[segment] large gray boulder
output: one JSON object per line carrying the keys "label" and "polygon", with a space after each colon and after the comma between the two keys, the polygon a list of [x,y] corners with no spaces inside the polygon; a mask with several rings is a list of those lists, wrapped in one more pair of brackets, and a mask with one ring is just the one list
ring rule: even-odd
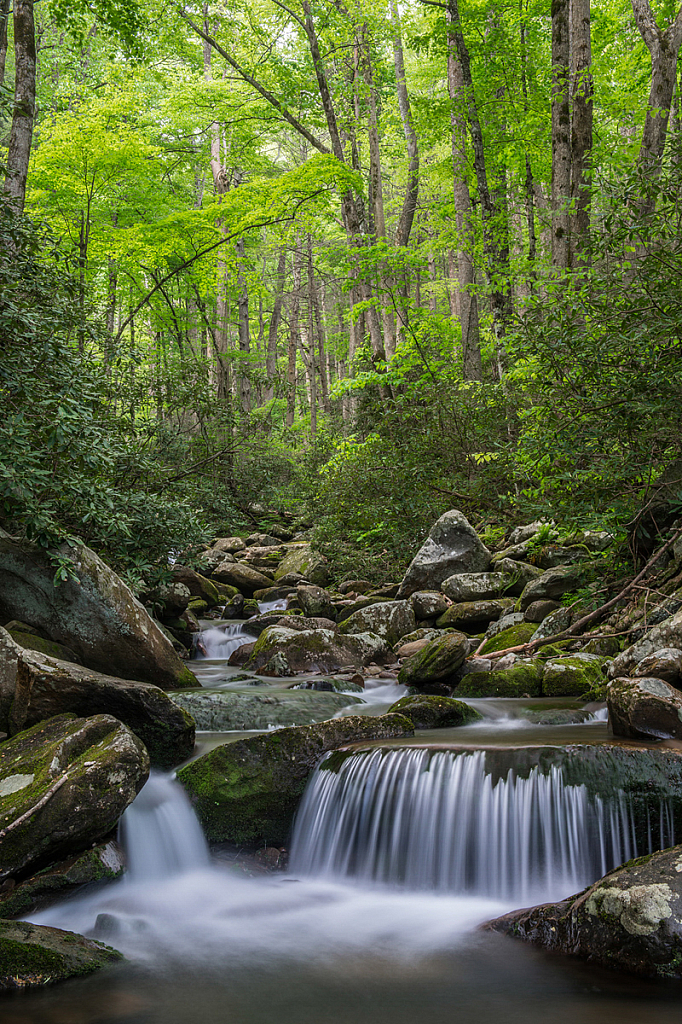
{"label": "large gray boulder", "polygon": [[405,661],[400,670],[398,680],[400,684],[419,688],[426,684],[448,680],[454,686],[458,678],[457,673],[468,654],[469,646],[467,637],[459,632],[451,632],[427,642],[421,650]]}
{"label": "large gray boulder", "polygon": [[534,602],[543,599],[560,599],[562,595],[575,589],[581,581],[583,574],[580,566],[566,565],[549,569],[536,579],[525,585],[520,600],[520,610],[523,611]]}
{"label": "large gray boulder", "polygon": [[177,703],[191,715],[199,729],[211,731],[244,730],[264,730],[274,727],[307,725],[333,718],[341,709],[357,703],[362,703],[361,699],[348,694],[310,690],[291,692],[284,694],[258,694],[250,695],[222,690],[214,691],[204,689],[200,692],[179,693],[173,697]]}
{"label": "large gray boulder", "polygon": [[380,636],[393,646],[404,636],[416,630],[416,618],[410,601],[401,600],[376,603],[353,613],[340,624],[338,632],[344,635],[370,632]]}
{"label": "large gray boulder", "polygon": [[10,877],[17,878],[83,850],[107,836],[142,787],[149,774],[149,760],[144,744],[126,727],[108,714],[85,719],[69,715],[61,715],[37,725],[0,744],[0,883]]}
{"label": "large gray boulder", "polygon": [[614,660],[609,669],[609,677],[614,678],[634,674],[637,666],[646,658],[663,649],[669,648],[682,649],[682,608],[664,621],[650,629],[643,638],[619,654]]}
{"label": "large gray boulder", "polygon": [[224,561],[214,569],[213,576],[217,581],[234,587],[247,597],[251,597],[256,590],[272,587],[273,579],[254,568],[242,562],[230,562]]}
{"label": "large gray boulder", "polygon": [[101,714],[111,715],[128,726],[144,743],[154,764],[165,769],[173,767],[191,755],[194,748],[194,722],[163,690],[147,683],[116,678],[19,647],[4,629],[0,628],[0,729],[13,735],[39,722],[68,712],[83,717]]}
{"label": "large gray boulder", "polygon": [[71,649],[87,667],[124,678],[142,680],[170,690],[198,686],[197,680],[175,652],[170,642],[118,575],[85,545],[63,545],[57,552],[60,556],[72,558],[77,579],[68,578],[54,586],[55,568],[44,549],[22,544],[4,534],[0,539],[0,622],[19,619],[35,627],[51,639]]}
{"label": "large gray boulder", "polygon": [[485,925],[486,929],[504,933],[556,952],[572,955],[607,968],[644,976],[669,980],[682,978],[682,846],[676,846],[629,862],[611,872],[583,892],[560,902],[512,912]]}
{"label": "large gray boulder", "polygon": [[634,678],[618,677],[607,686],[607,701],[610,725],[614,735],[631,738],[682,739],[682,692],[663,680],[655,677],[644,677]]}
{"label": "large gray boulder", "polygon": [[41,987],[71,978],[83,976],[123,960],[121,953],[99,942],[68,931],[21,921],[2,921],[0,923],[0,991],[9,991],[31,987]]}
{"label": "large gray boulder", "polygon": [[391,664],[395,659],[391,648],[383,638],[371,633],[342,636],[329,630],[322,629],[298,631],[280,626],[270,626],[262,632],[245,665],[247,669],[280,676],[313,671],[332,673],[347,668],[359,669],[368,664]]}
{"label": "large gray boulder", "polygon": [[485,572],[489,567],[491,555],[465,517],[459,510],[452,510],[445,513],[432,527],[426,540],[410,564],[398,590],[398,598],[405,598],[420,590],[437,590],[446,578],[457,573]]}
{"label": "large gray boulder", "polygon": [[443,593],[454,602],[465,602],[489,599],[501,596],[510,578],[502,572],[487,572],[483,573],[461,573],[455,574],[445,579],[441,586]]}

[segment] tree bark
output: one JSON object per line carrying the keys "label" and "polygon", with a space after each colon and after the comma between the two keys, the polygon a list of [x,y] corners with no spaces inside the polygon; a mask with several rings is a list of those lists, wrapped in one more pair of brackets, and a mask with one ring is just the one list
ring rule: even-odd
{"label": "tree bark", "polygon": [[652,64],[650,93],[639,155],[640,166],[655,176],[660,170],[665,144],[670,109],[675,86],[678,54],[682,43],[682,6],[673,21],[663,30],[658,25],[647,0],[631,0],[635,21],[650,54]]}
{"label": "tree bark", "polygon": [[36,80],[36,56],[33,0],[14,0],[13,16],[15,60],[15,85],[13,115],[7,160],[7,173],[4,186],[4,190],[17,213],[22,214],[24,208],[35,112]]}
{"label": "tree bark", "polygon": [[10,6],[10,0],[0,0],[0,86],[4,84],[6,67],[6,60],[8,45],[8,29]]}
{"label": "tree bark", "polygon": [[571,0],[572,38],[572,122],[571,145],[571,192],[573,203],[573,224],[571,230],[571,245],[570,262],[575,267],[589,242],[592,173],[591,158],[593,143],[593,83],[591,69],[591,31],[590,0]]}
{"label": "tree bark", "polygon": [[408,244],[418,200],[420,163],[418,141],[414,127],[406,79],[400,22],[396,0],[391,0],[391,14],[393,26],[394,63],[395,67],[398,102],[406,143],[408,159],[408,177],[405,195],[396,233],[396,245],[404,247]]}
{"label": "tree bark", "polygon": [[286,250],[283,245],[279,253],[278,259],[273,308],[268,328],[268,336],[266,358],[266,374],[267,384],[265,389],[264,398],[266,402],[271,401],[275,393],[274,383],[277,365],[277,348],[278,332],[280,323],[286,273]]}
{"label": "tree bark", "polygon": [[551,199],[553,223],[552,228],[552,263],[558,270],[567,270],[570,265],[570,215],[571,185],[571,135],[569,89],[569,0],[552,0],[552,78],[551,101],[552,149],[552,184]]}
{"label": "tree bark", "polygon": [[300,341],[300,326],[299,322],[302,256],[300,244],[297,239],[293,260],[293,275],[290,316],[290,327],[288,349],[287,394],[286,427],[292,427],[295,417],[296,389],[297,376],[296,367],[296,356]]}
{"label": "tree bark", "polygon": [[[239,266],[238,275],[238,340],[240,352],[245,355],[250,354],[251,346],[249,316],[249,303],[248,288],[243,268],[245,261],[245,245],[243,239],[239,239],[236,244],[236,248]],[[243,363],[239,368],[239,392],[242,411],[247,415],[251,410],[251,384],[248,372],[248,366]]]}

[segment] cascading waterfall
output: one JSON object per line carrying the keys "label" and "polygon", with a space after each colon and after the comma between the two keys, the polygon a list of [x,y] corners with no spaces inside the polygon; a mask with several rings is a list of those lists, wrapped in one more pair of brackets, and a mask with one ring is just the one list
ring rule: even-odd
{"label": "cascading waterfall", "polygon": [[[461,754],[404,748],[391,751],[378,749],[348,756],[337,769],[325,770],[324,760],[310,781],[297,815],[291,854],[291,871],[299,875],[377,882],[417,890],[435,890],[519,901],[547,899],[577,891],[638,853],[630,805],[622,792],[607,800],[590,796],[585,786],[567,786],[556,766],[544,775],[535,767],[526,778],[518,778],[512,770],[496,783],[486,771],[484,751]],[[649,847],[674,844],[672,816],[662,803],[657,821],[650,821]]]}
{"label": "cascading waterfall", "polygon": [[254,635],[245,632],[242,623],[234,623],[221,627],[213,627],[203,631],[199,635],[200,643],[196,644],[200,657],[215,660],[227,660],[235,650],[247,643],[251,643],[256,639]]}

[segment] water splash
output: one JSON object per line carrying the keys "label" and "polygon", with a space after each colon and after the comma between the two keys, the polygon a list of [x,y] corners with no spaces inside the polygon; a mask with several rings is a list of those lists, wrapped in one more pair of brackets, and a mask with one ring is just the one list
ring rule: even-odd
{"label": "water splash", "polygon": [[199,635],[197,645],[198,656],[196,660],[228,660],[233,652],[245,644],[254,642],[255,637],[245,632],[242,623],[233,623],[226,626],[216,626],[203,631]]}
{"label": "water splash", "polygon": [[286,610],[287,606],[287,598],[279,598],[279,599],[261,602],[258,602],[259,614],[267,614],[273,611],[280,610]]}

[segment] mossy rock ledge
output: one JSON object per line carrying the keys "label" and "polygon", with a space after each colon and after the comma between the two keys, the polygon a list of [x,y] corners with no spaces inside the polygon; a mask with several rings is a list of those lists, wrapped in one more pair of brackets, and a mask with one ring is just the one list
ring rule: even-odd
{"label": "mossy rock ledge", "polygon": [[417,687],[434,682],[445,681],[455,683],[458,670],[462,665],[469,649],[468,638],[462,633],[453,631],[429,641],[423,648],[405,661],[398,674],[398,682],[402,685]]}
{"label": "mossy rock ledge", "polygon": [[0,991],[9,991],[22,988],[44,986],[68,979],[88,974],[124,960],[121,953],[99,942],[74,933],[20,921],[0,920]]}
{"label": "mossy rock ledge", "polygon": [[406,716],[412,721],[415,729],[427,729],[451,727],[464,725],[475,721],[482,720],[483,716],[469,705],[461,701],[446,697],[423,695],[413,695],[401,698],[389,708],[389,713],[398,713]]}
{"label": "mossy rock ledge", "polygon": [[267,735],[256,736],[219,747],[178,771],[177,779],[186,789],[209,841],[230,843],[251,848],[262,846],[282,846],[288,842],[294,815],[310,774],[325,753],[351,743],[380,739],[391,739],[414,735],[412,720],[394,713],[376,717],[349,716],[312,725],[282,729]]}

